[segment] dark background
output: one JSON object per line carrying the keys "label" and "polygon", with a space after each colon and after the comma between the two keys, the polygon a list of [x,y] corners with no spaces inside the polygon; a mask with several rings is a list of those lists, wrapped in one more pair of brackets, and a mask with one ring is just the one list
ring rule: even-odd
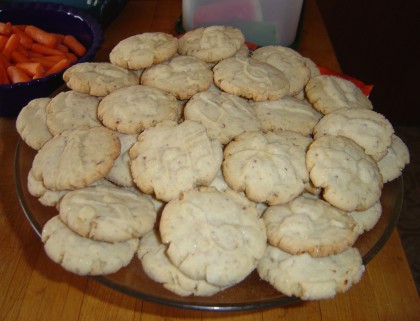
{"label": "dark background", "polygon": [[370,96],[374,109],[389,119],[393,125],[399,125],[420,126],[420,0],[387,1],[381,0],[317,0],[318,4],[343,72],[359,79],[368,84],[373,84],[374,88]]}

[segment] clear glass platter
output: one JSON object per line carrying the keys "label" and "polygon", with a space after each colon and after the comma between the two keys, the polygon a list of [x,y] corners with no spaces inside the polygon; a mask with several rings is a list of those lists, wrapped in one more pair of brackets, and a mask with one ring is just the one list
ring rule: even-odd
{"label": "clear glass platter", "polygon": [[[143,270],[139,259],[135,256],[130,264],[116,273],[104,276],[92,277],[97,281],[116,290],[141,299],[161,304],[183,308],[205,310],[221,311],[254,310],[276,306],[285,306],[300,302],[299,298],[287,296],[276,290],[266,282],[261,280],[255,271],[239,284],[209,297],[197,297],[193,296],[185,297],[178,296],[167,290],[161,285],[148,278]],[[381,198],[383,212],[380,219],[374,228],[360,236],[355,245],[362,254],[365,265],[379,252],[390,236],[396,225],[402,205],[403,195],[403,182],[401,177],[385,185]],[[36,152],[20,140],[17,145],[14,164],[14,169],[16,188],[19,201],[26,217],[38,235],[41,235],[42,227],[49,219],[57,214],[57,210],[53,207],[45,207],[37,199],[30,195],[27,188],[27,176]]]}

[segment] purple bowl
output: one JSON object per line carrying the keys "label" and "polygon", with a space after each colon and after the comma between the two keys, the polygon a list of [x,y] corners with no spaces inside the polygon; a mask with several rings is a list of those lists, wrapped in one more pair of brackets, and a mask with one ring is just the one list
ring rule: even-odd
{"label": "purple bowl", "polygon": [[[34,2],[24,3],[14,3],[0,3],[0,21],[5,22],[10,22],[14,24],[31,24],[50,32],[73,35],[82,43],[86,46],[87,50],[86,54],[79,58],[78,62],[84,62],[92,60],[99,49],[103,40],[103,33],[102,28],[95,18],[94,18],[87,13],[78,9],[59,4]],[[25,106],[33,99],[48,96],[64,84],[62,77],[64,71],[42,78],[27,82],[10,85],[0,85],[0,116],[5,117],[14,117],[18,115],[21,109]]]}

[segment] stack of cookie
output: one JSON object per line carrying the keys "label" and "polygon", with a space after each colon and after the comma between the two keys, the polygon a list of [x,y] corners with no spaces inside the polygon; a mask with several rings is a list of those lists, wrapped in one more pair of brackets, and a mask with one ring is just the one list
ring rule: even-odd
{"label": "stack of cookie", "polygon": [[240,30],[225,26],[211,26],[190,31],[179,38],[160,32],[139,34],[123,40],[114,47],[109,56],[110,62],[76,64],[62,75],[69,89],[51,98],[40,98],[29,103],[18,116],[17,128],[23,140],[37,152],[28,176],[28,189],[44,206],[55,206],[59,212],[44,225],[42,236],[46,251],[50,258],[74,273],[92,275],[112,273],[125,266],[135,257],[140,259],[146,275],[178,295],[209,296],[239,283],[254,271],[284,294],[308,300],[329,298],[348,289],[361,278],[364,268],[359,251],[353,246],[358,236],[374,227],[382,212],[380,200],[383,184],[398,177],[409,160],[408,148],[394,133],[393,127],[386,118],[374,111],[369,99],[351,82],[335,76],[321,75],[315,64],[292,49],[279,46],[261,47],[250,53]]}

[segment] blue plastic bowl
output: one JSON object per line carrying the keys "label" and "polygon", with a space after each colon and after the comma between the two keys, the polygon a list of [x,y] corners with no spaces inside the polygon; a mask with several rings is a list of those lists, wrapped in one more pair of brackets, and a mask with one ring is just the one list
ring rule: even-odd
{"label": "blue plastic bowl", "polygon": [[[87,53],[79,59],[78,62],[84,62],[92,60],[96,53],[99,49],[103,41],[103,33],[101,25],[97,21],[97,20],[84,11],[74,8],[59,4],[34,2],[26,3],[0,3],[0,21],[5,22],[9,21],[14,24],[32,24],[47,31],[64,34],[70,34],[74,36],[87,47]],[[19,83],[11,85],[0,85],[0,116],[5,117],[14,117],[18,115],[21,109],[25,106],[33,99],[43,97],[47,97],[65,83],[62,78],[64,71],[39,79],[33,80],[29,82]]]}

